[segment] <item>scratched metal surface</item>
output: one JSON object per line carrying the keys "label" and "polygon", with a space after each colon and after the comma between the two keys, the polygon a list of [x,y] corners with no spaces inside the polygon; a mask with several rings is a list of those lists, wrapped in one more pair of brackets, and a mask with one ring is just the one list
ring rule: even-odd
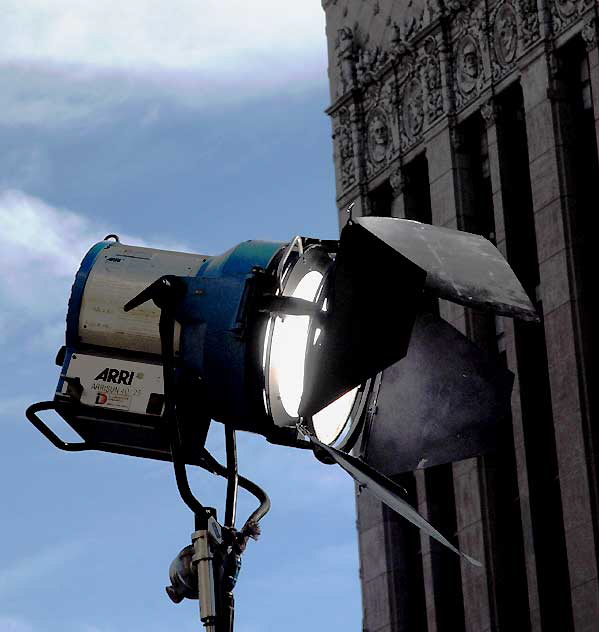
{"label": "scratched metal surface", "polygon": [[359,224],[427,272],[426,287],[441,297],[463,305],[492,311],[498,314],[530,320],[538,320],[538,316],[526,293],[508,263],[493,244],[481,236],[403,219],[375,217],[365,217],[354,220]]}
{"label": "scratched metal surface", "polygon": [[428,313],[422,313],[416,321],[406,356],[384,371],[376,405],[376,412],[362,444],[362,458],[371,466],[388,476],[463,459],[493,451],[497,447],[501,424],[508,420],[513,375],[442,319]]}

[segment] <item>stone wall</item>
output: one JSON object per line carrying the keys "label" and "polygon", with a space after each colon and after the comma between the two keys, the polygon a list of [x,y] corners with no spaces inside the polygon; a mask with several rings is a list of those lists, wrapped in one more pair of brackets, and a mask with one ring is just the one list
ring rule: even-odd
{"label": "stone wall", "polygon": [[[454,305],[440,303],[441,315],[492,353],[498,353],[516,375],[511,421],[498,454],[408,475],[419,510],[449,528],[461,547],[485,563],[483,571],[458,564],[424,538],[414,541],[409,529],[364,494],[357,497],[365,628],[368,632],[526,630],[599,631],[598,528],[599,501],[597,403],[590,372],[598,361],[592,323],[597,321],[588,269],[594,261],[593,244],[599,200],[597,149],[599,134],[599,55],[597,47],[599,8],[595,0],[325,0],[331,95],[331,116],[340,226],[346,221],[345,209],[353,202],[353,215],[382,214],[419,219],[417,206],[427,199],[429,220],[436,224],[486,234],[506,254],[544,318],[535,331],[500,317],[494,321]],[[414,207],[414,165],[425,165],[428,192]]]}

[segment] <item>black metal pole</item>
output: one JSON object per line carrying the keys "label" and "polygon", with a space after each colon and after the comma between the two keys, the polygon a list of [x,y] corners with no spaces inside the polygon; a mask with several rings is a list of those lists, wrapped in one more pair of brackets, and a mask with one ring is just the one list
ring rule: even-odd
{"label": "black metal pole", "polygon": [[227,460],[227,482],[226,507],[224,524],[228,527],[234,528],[236,514],[236,510],[238,487],[238,471],[235,429],[228,425],[225,425],[226,458]]}

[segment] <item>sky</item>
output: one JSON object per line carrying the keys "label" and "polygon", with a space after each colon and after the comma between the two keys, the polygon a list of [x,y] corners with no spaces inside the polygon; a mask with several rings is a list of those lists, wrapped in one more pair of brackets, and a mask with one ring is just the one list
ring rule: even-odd
{"label": "sky", "polygon": [[[284,3],[274,0],[152,0],[52,0],[4,0],[0,60],[0,337],[3,381],[0,390],[0,526],[0,632],[116,632],[200,629],[196,601],[173,605],[164,594],[170,561],[189,541],[193,518],[180,500],[169,464],[100,453],[67,454],[54,449],[23,417],[28,403],[52,398],[59,373],[53,359],[64,338],[64,322],[70,286],[84,252],[108,233],[118,233],[123,242],[215,255],[248,238],[288,241],[296,233],[334,239],[337,233],[330,122],[323,111],[329,105],[324,16],[319,1]],[[240,472],[264,486],[274,506],[262,523],[262,537],[248,546],[236,592],[236,631],[362,630],[354,494],[352,480],[338,468],[322,465],[305,452],[269,445],[257,436],[239,435]],[[205,472],[191,473],[192,486],[204,504],[223,507],[225,485]],[[223,457],[222,427],[213,427],[209,442],[217,457]],[[240,496],[240,520],[254,509],[253,500]],[[51,421],[64,437],[70,436],[59,421]]]}

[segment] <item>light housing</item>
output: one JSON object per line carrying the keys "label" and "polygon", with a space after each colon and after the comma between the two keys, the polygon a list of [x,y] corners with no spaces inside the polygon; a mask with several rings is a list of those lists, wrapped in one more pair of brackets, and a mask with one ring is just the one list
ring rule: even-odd
{"label": "light housing", "polygon": [[[95,245],[82,261],[69,302],[65,348],[58,359],[62,369],[54,401],[31,405],[26,417],[59,448],[70,450],[95,449],[174,461],[179,490],[190,508],[199,508],[186,482],[184,463],[199,465],[228,478],[227,514],[233,515],[237,480],[235,457],[224,468],[206,453],[204,446],[210,418],[223,423],[230,439],[236,429],[260,433],[273,443],[311,449],[320,460],[340,465],[380,499],[457,553],[456,549],[401,499],[402,491],[387,475],[470,457],[494,448],[497,425],[509,412],[512,375],[442,319],[425,310],[435,296],[500,315],[539,320],[533,306],[505,259],[489,241],[476,235],[393,218],[364,217],[347,223],[338,242],[296,237],[288,243],[246,241],[215,257],[168,252],[105,241]],[[36,414],[52,407],[83,437],[81,444],[66,444]],[[268,504],[264,493],[241,476],[239,482],[262,500],[256,515],[264,515]]]}

